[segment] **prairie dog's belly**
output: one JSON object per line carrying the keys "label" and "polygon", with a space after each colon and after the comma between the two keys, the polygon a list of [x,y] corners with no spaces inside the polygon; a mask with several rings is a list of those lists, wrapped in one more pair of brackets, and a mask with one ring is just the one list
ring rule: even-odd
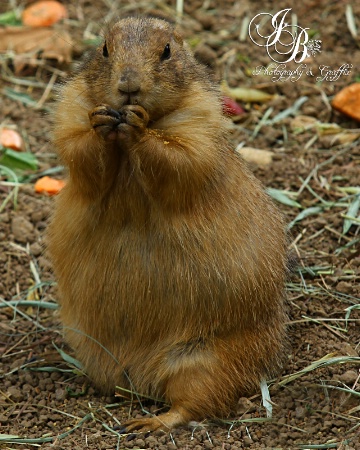
{"label": "prairie dog's belly", "polygon": [[[216,296],[215,278],[221,279],[218,268],[196,256],[190,254],[176,242],[139,234],[137,230],[124,229],[112,234],[111,238],[101,230],[94,233],[91,239],[83,238],[81,243],[78,237],[74,239],[77,245],[68,242],[68,253],[69,257],[62,270],[67,272],[67,276],[59,281],[63,288],[72,292],[74,296],[83,297],[85,292],[92,297],[91,307],[118,311],[127,316],[146,315],[148,320],[154,317],[171,315],[174,309],[181,308],[185,315],[191,312],[188,308],[201,306],[199,303],[203,297]],[[75,308],[80,308],[81,304],[73,304]],[[213,285],[211,289],[209,283],[211,279]],[[109,319],[114,320],[114,314]]]}
{"label": "prairie dog's belly", "polygon": [[[108,202],[111,207],[105,209],[99,204],[85,207],[72,204],[70,191],[61,200],[63,214],[55,219],[63,234],[60,240],[57,232],[58,251],[53,252],[56,256],[55,264],[61,292],[64,320],[92,332],[99,320],[106,324],[109,336],[127,337],[130,329],[148,335],[151,328],[159,340],[167,334],[186,334],[189,327],[204,335],[210,329],[223,333],[234,328],[251,327],[256,317],[267,317],[267,305],[279,297],[279,287],[282,283],[282,247],[273,239],[264,233],[263,228],[268,225],[250,205],[251,199],[241,197],[241,201],[223,207],[219,214],[210,216],[193,214],[172,216],[161,216],[157,210],[148,210],[143,221],[133,222],[130,216],[119,214],[121,195]],[[266,198],[258,192],[256,200],[266,208]],[[274,228],[282,226],[281,222],[275,215],[272,219]]]}

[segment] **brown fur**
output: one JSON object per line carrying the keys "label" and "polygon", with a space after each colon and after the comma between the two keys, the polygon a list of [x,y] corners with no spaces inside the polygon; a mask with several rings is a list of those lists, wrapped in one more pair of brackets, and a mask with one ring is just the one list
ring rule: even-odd
{"label": "brown fur", "polygon": [[[49,247],[59,285],[62,321],[65,327],[66,337],[91,378],[105,391],[112,391],[116,385],[132,388],[143,394],[162,396],[173,405],[169,413],[154,418],[130,421],[126,428],[153,429],[180,425],[190,420],[226,416],[238,398],[258,388],[260,380],[277,372],[282,360],[285,331],[285,318],[283,302],[286,259],[286,239],[281,216],[258,182],[229,147],[218,94],[205,73],[170,25],[158,19],[123,19],[110,28],[106,35],[106,51],[101,45],[62,91],[55,115],[54,143],[62,160],[69,167],[69,181],[59,197],[48,235]],[[171,48],[171,58],[160,60],[167,42]]]}

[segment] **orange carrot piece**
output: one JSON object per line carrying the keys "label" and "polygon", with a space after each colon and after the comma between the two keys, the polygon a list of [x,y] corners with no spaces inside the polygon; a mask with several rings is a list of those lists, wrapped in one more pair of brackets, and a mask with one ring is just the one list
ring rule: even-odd
{"label": "orange carrot piece", "polygon": [[46,193],[50,195],[58,194],[60,190],[65,186],[65,182],[62,180],[53,179],[53,178],[47,176],[43,176],[45,177],[39,178],[35,184],[35,192],[40,193]]}
{"label": "orange carrot piece", "polygon": [[22,16],[22,20],[23,24],[28,26],[35,27],[43,27],[50,26],[64,18],[68,16],[67,10],[65,6],[59,2],[55,0],[45,0],[36,2],[23,10]]}
{"label": "orange carrot piece", "polygon": [[340,91],[336,94],[332,101],[332,107],[337,110],[346,115],[360,122],[360,83],[358,82],[347,86]]}
{"label": "orange carrot piece", "polygon": [[16,151],[22,151],[24,147],[24,143],[22,138],[20,134],[16,131],[12,129],[7,128],[4,128],[0,129],[0,143],[3,147],[10,148]]}

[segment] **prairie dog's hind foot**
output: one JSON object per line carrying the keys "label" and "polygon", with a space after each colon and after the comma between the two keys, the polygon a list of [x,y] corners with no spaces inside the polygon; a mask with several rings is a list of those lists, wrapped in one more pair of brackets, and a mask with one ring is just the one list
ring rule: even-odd
{"label": "prairie dog's hind foot", "polygon": [[158,416],[148,416],[141,418],[131,419],[127,421],[123,424],[124,428],[123,427],[124,432],[138,431],[139,432],[150,432],[154,431],[159,430],[167,431],[178,426],[185,425],[192,420],[191,414],[186,410],[179,406],[173,406],[169,411]]}

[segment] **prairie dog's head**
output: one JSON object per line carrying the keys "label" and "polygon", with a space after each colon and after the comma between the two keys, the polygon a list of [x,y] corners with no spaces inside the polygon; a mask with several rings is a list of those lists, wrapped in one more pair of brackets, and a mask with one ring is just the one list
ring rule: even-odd
{"label": "prairie dog's head", "polygon": [[118,110],[125,104],[138,104],[144,107],[149,114],[152,121],[176,109],[194,76],[197,64],[181,38],[170,23],[160,19],[140,18],[127,18],[117,22],[108,29],[104,37],[104,41],[84,66],[83,75],[89,88],[88,92],[94,102],[105,103]]}

